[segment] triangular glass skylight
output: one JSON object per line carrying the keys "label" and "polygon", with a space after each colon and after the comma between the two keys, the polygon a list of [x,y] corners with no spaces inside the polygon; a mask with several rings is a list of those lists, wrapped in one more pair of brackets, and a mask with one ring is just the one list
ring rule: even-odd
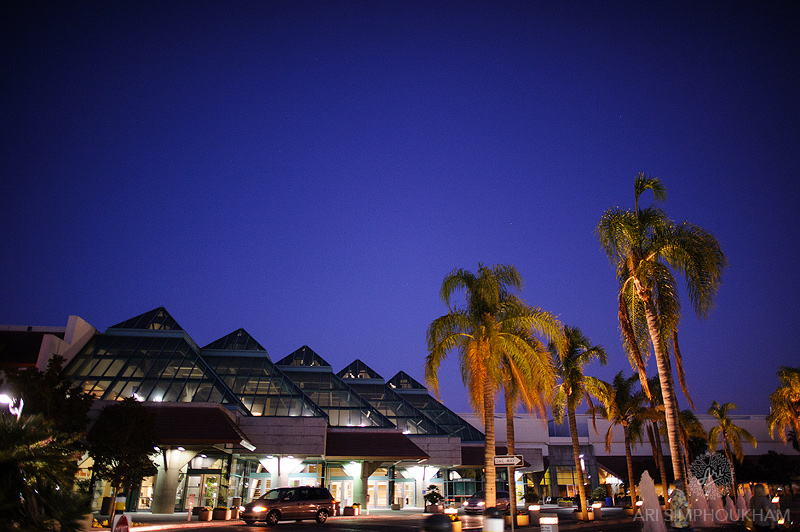
{"label": "triangular glass skylight", "polygon": [[207,345],[203,349],[243,351],[262,351],[266,353],[266,350],[248,333],[242,327],[221,338]]}
{"label": "triangular glass skylight", "polygon": [[459,437],[463,442],[484,441],[485,435],[431,396],[423,386],[407,374],[401,371],[390,380],[388,385],[420,411],[429,419],[447,431],[448,435]]}
{"label": "triangular glass skylight", "polygon": [[112,326],[111,329],[131,329],[154,330],[172,330],[181,331],[183,330],[167,311],[163,306],[157,308]]}
{"label": "triangular glass skylight", "polygon": [[308,346],[305,345],[277,362],[278,365],[285,366],[298,366],[313,367],[317,366],[330,367],[330,364],[328,363]]}
{"label": "triangular glass skylight", "polygon": [[393,388],[410,389],[425,390],[427,393],[427,389],[421,384],[403,371],[399,371],[396,375],[389,380],[387,384]]}
{"label": "triangular glass skylight", "polygon": [[383,378],[376,372],[360,360],[356,358],[356,360],[336,374],[343,379],[380,379],[383,383]]}
{"label": "triangular glass skylight", "polygon": [[396,426],[406,434],[447,435],[447,431],[432,421],[385,383],[382,377],[360,360],[356,360],[337,374],[342,379]]}

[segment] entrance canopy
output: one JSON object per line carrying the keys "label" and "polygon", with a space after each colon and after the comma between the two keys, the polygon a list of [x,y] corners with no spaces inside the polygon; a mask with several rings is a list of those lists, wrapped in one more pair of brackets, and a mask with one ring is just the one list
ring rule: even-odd
{"label": "entrance canopy", "polygon": [[331,460],[397,461],[406,460],[423,460],[430,456],[423,451],[406,436],[397,430],[364,429],[360,430],[346,430],[328,429],[326,447],[326,459]]}

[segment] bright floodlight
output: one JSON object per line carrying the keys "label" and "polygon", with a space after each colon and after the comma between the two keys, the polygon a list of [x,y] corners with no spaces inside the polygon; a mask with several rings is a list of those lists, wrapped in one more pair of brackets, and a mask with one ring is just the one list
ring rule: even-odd
{"label": "bright floodlight", "polygon": [[0,394],[0,403],[3,404],[8,404],[10,405],[14,403],[13,399],[9,396],[5,394]]}

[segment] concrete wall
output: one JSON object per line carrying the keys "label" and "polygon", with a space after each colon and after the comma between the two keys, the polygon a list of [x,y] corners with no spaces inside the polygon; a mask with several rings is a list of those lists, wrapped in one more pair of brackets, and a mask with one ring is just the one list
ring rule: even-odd
{"label": "concrete wall", "polygon": [[[515,439],[517,448],[538,448],[543,450],[545,456],[549,454],[548,445],[571,445],[570,438],[550,437],[546,420],[539,418],[517,414],[515,418]],[[784,454],[791,454],[795,452],[790,445],[783,443],[777,435],[774,441],[767,431],[766,414],[750,415],[730,415],[735,424],[749,431],[757,439],[757,448],[742,440],[743,448],[746,455],[760,455],[772,451]],[[616,425],[612,430],[612,444],[610,453],[605,451],[605,435],[610,425],[608,421],[596,418],[597,434],[592,424],[591,416],[584,414],[577,414],[577,422],[588,427],[588,437],[579,437],[579,445],[592,445],[595,455],[625,456],[623,428]],[[495,414],[495,425],[497,444],[503,444],[506,440],[506,425],[505,414]],[[645,437],[644,443],[632,447],[633,456],[653,456],[649,442]],[[714,426],[714,420],[709,414],[696,414],[706,430]],[[480,428],[482,424],[474,414],[458,414],[468,422]],[[666,437],[662,437],[662,449],[665,454],[670,454]]]}
{"label": "concrete wall", "polygon": [[461,464],[461,442],[460,438],[445,436],[430,436],[408,435],[409,439],[429,456],[430,458],[421,463],[439,466],[452,466]]}
{"label": "concrete wall", "polygon": [[325,449],[327,422],[325,418],[293,417],[249,417],[239,416],[237,421],[240,429],[246,434],[248,440],[257,447],[253,454],[262,455],[272,455],[321,456],[325,454]]}

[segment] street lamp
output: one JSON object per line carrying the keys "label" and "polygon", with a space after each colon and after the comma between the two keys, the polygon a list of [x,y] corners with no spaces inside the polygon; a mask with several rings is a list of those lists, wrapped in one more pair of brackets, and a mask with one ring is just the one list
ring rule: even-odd
{"label": "street lamp", "polygon": [[14,406],[17,401],[13,398],[6,394],[0,394],[0,404],[4,404],[8,405],[9,414],[10,413],[15,415],[19,421],[23,407],[24,402],[22,398],[18,398],[18,405]]}

